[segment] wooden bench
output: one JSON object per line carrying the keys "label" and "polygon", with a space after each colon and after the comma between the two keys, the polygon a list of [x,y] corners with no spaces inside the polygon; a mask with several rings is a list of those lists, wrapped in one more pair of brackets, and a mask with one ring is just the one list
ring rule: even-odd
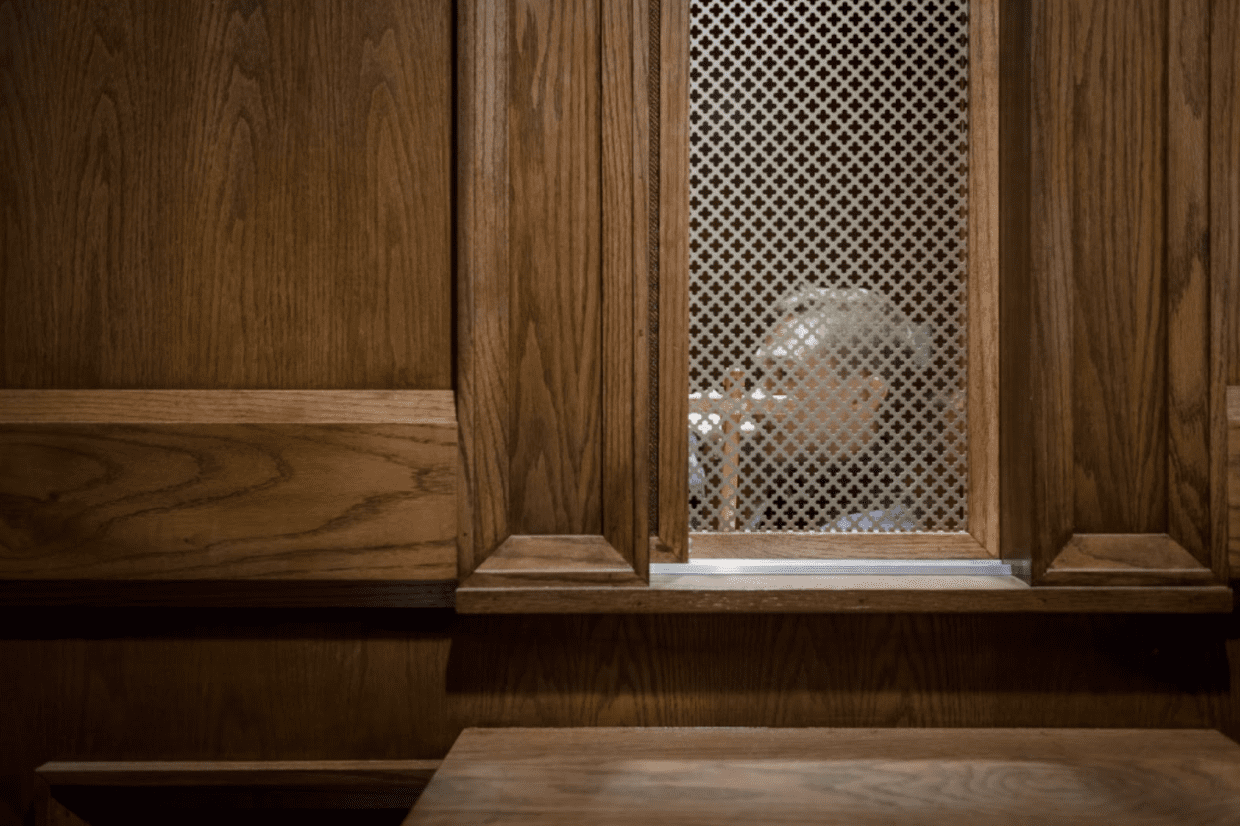
{"label": "wooden bench", "polygon": [[405,821],[406,826],[473,824],[644,824],[858,824],[890,826],[1053,824],[1060,826],[1154,824],[1240,824],[1240,746],[1213,730],[1017,729],[913,729],[605,728],[541,729],[465,729]]}

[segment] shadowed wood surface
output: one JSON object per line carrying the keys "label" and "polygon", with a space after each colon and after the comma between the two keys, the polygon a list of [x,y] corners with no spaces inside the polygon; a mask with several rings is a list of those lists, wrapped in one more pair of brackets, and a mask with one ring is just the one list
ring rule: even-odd
{"label": "shadowed wood surface", "polygon": [[1240,746],[1214,731],[1107,731],[1068,729],[922,729],[918,730],[605,728],[571,729],[470,729],[464,730],[405,822],[406,826],[478,823],[529,824],[750,824],[754,823],[945,824],[976,826],[987,824],[1233,824],[1240,807]]}
{"label": "shadowed wood surface", "polygon": [[51,761],[37,768],[36,773],[50,785],[149,787],[211,785],[248,786],[275,785],[359,786],[395,785],[427,782],[441,763],[436,760],[308,760],[301,761]]}
{"label": "shadowed wood surface", "polygon": [[104,3],[9,0],[0,5],[0,61],[6,80],[0,90],[0,362],[0,382],[11,388],[448,388],[450,384],[450,3],[440,0],[333,0],[325,3],[253,2]]}
{"label": "shadowed wood surface", "polygon": [[1228,426],[1228,478],[1227,486],[1228,496],[1228,543],[1230,567],[1233,577],[1240,573],[1240,387],[1232,386],[1227,390]]}
{"label": "shadowed wood surface", "polygon": [[1234,737],[1240,733],[1240,616],[819,614],[459,616],[450,611],[303,609],[21,609],[0,609],[0,695],[16,714],[0,714],[0,822],[17,824],[33,800],[33,768],[49,760],[440,759],[464,726],[846,726],[1219,728]]}
{"label": "shadowed wood surface", "polygon": [[[210,419],[216,423],[231,414],[245,424],[178,424],[210,404],[209,394],[199,394],[184,405],[181,392],[135,392],[126,411],[118,393],[24,394],[10,407],[11,393],[0,393],[0,418],[34,423],[0,423],[0,576],[8,580],[157,579],[184,580],[269,579],[442,580],[455,578],[456,426],[446,394],[362,394],[358,423],[302,423],[348,420],[348,394],[331,393],[323,410],[317,409],[310,394],[225,392]],[[108,424],[88,423],[96,409]]]}

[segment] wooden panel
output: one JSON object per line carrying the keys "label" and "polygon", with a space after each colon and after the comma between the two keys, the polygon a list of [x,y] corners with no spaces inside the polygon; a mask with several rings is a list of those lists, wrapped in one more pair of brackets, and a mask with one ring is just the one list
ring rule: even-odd
{"label": "wooden panel", "polygon": [[[208,396],[198,393],[186,401],[178,391],[118,393],[82,391],[72,394],[5,393],[0,399],[0,495],[0,576],[10,580],[155,579],[188,580],[270,579],[451,580],[455,572],[456,429],[446,392],[364,393],[352,422],[347,394],[331,393],[323,410],[317,409],[309,395],[248,391],[222,391],[207,424],[179,423],[211,404]],[[61,405],[74,398],[79,402],[70,413]],[[236,416],[232,424],[218,424],[227,413]],[[91,421],[96,409],[105,423]]]}
{"label": "wooden panel", "polygon": [[508,360],[510,341],[508,231],[509,206],[508,129],[508,2],[458,2],[458,80],[457,227],[459,236],[457,282],[457,393],[461,438],[462,489],[459,504],[459,574],[462,580],[508,535],[509,445],[509,408],[513,397]]}
{"label": "wooden panel", "polygon": [[970,7],[968,257],[968,473],[968,509],[969,531],[979,544],[993,555],[998,555],[1000,547],[999,501],[999,232],[999,3],[995,0],[972,0]]}
{"label": "wooden panel", "polygon": [[728,824],[772,823],[929,824],[1107,824],[1136,821],[1152,824],[1228,824],[1240,807],[1240,747],[1215,731],[1111,731],[1048,729],[946,730],[586,728],[578,729],[465,729],[404,824],[448,826],[494,817],[507,824],[609,823]]}
{"label": "wooden panel", "polygon": [[[1221,317],[1223,296],[1218,276],[1211,277],[1208,252],[1209,116],[1208,4],[1199,0],[1144,0],[1123,7],[1086,0],[1057,0],[1037,6],[1032,33],[1032,156],[1031,363],[1033,580],[1092,584],[1104,573],[1086,575],[1072,535],[1125,534],[1165,535],[1195,561],[1181,572],[1195,581],[1204,565],[1218,581],[1224,574],[1221,446],[1224,432]],[[1129,542],[1134,568],[1141,567],[1141,542]],[[1166,582],[1170,572],[1125,573]],[[1121,547],[1112,542],[1101,554],[1109,557]],[[1149,38],[1150,31],[1167,31],[1167,37]]]}
{"label": "wooden panel", "polygon": [[511,368],[509,531],[520,534],[601,534],[601,379],[600,176],[599,25],[597,0],[512,0],[510,26],[508,138],[511,210],[509,221],[511,290]]}
{"label": "wooden panel", "polygon": [[1070,372],[1071,392],[1074,528],[1078,533],[1166,533],[1167,471],[1166,404],[1167,394],[1165,286],[1166,92],[1167,57],[1164,37],[1149,37],[1168,28],[1165,0],[1137,0],[1123,5],[1087,0],[1061,0],[1045,4],[1058,82],[1072,84],[1054,99],[1054,163],[1044,171],[1068,187],[1066,202],[1044,205],[1060,213],[1051,217],[1065,231],[1052,237],[1061,268],[1045,270],[1047,279],[1062,280],[1072,343]]}
{"label": "wooden panel", "polygon": [[660,0],[659,208],[658,366],[659,382],[658,484],[657,533],[664,553],[681,562],[688,561],[688,445],[686,432],[688,419],[689,237],[689,0]]}
{"label": "wooden panel", "polygon": [[0,5],[0,61],[7,79],[0,94],[0,202],[4,203],[0,249],[0,383],[7,387],[193,388],[449,388],[451,381],[449,184],[451,5],[443,0],[337,0],[321,4],[210,2],[111,4],[11,0]]}

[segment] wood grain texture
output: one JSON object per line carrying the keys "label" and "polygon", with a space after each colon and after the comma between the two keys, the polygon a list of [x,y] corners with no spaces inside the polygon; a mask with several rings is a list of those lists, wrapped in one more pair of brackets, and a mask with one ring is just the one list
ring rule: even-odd
{"label": "wood grain texture", "polygon": [[1229,387],[1227,391],[1228,448],[1227,459],[1228,530],[1228,553],[1231,572],[1240,572],[1240,387]]}
{"label": "wood grain texture", "polygon": [[511,316],[510,369],[514,378],[510,407],[509,531],[516,534],[600,534],[602,530],[601,332],[600,67],[600,24],[597,0],[514,0],[510,6],[509,101],[510,248]]}
{"label": "wood grain texture", "polygon": [[0,5],[0,61],[6,80],[0,93],[0,180],[2,208],[0,384],[13,388],[446,388],[450,387],[450,4],[441,0],[340,0],[308,6],[282,2],[195,2],[122,5],[11,0]]}
{"label": "wood grain texture", "polygon": [[242,609],[223,611],[172,609],[0,609],[0,693],[11,713],[0,715],[0,822],[19,824],[34,800],[35,768],[48,760],[200,760],[441,759],[465,726],[746,726],[1219,728],[1234,738],[1240,733],[1240,615],[921,614],[545,615],[462,616],[449,611]]}
{"label": "wood grain texture", "polygon": [[416,424],[432,427],[451,427],[456,421],[452,391],[347,391],[81,390],[0,390],[0,424],[39,424],[62,423],[123,424],[187,423],[208,424]]}
{"label": "wood grain texture", "polygon": [[920,613],[1077,612],[1227,613],[1233,609],[1233,592],[1225,586],[1123,586],[1083,587],[1029,586],[1016,577],[744,576],[680,576],[651,574],[649,587],[637,588],[579,585],[559,586],[537,583],[525,587],[507,584],[501,587],[462,587],[457,590],[456,607],[459,613],[537,614],[542,613],[802,613],[835,612]]}
{"label": "wood grain texture", "polygon": [[942,730],[593,728],[585,729],[465,729],[404,824],[475,824],[480,817],[509,824],[647,824],[847,823],[852,824],[1065,824],[1230,824],[1240,804],[1240,746],[1215,731],[975,730]]}
{"label": "wood grain texture", "polygon": [[[1212,272],[1225,289],[1224,300],[1234,301],[1240,294],[1240,182],[1240,8],[1235,3],[1214,2],[1211,9],[1210,62],[1210,256]],[[1240,385],[1240,314],[1232,310],[1224,315],[1221,330],[1227,359],[1227,385]]]}
{"label": "wood grain texture", "polygon": [[1209,255],[1209,211],[1210,3],[1206,0],[1169,0],[1167,73],[1166,306],[1167,322],[1167,534],[1207,567],[1216,553],[1225,553],[1217,535],[1222,528],[1212,507],[1213,455],[1221,449],[1223,437],[1214,408],[1223,403],[1222,352],[1212,347],[1211,312],[1217,297],[1212,295]]}
{"label": "wood grain texture", "polygon": [[680,562],[688,562],[688,416],[689,242],[689,0],[660,0],[659,269],[658,307],[659,327],[659,380],[658,539],[663,550]]}
{"label": "wood grain texture", "polygon": [[1167,6],[1163,0],[1140,0],[1122,5],[1088,0],[1061,0],[1046,4],[1047,33],[1057,65],[1054,70],[1069,87],[1056,95],[1050,120],[1055,123],[1056,159],[1044,172],[1068,187],[1067,201],[1043,204],[1068,231],[1050,236],[1063,267],[1044,271],[1047,278],[1062,282],[1072,338],[1071,386],[1073,530],[1088,533],[1165,533],[1167,514],[1167,415],[1166,222],[1167,38],[1149,33],[1168,31]]}
{"label": "wood grain texture", "polygon": [[[185,400],[179,391],[94,392],[19,394],[18,404],[0,406],[0,417],[11,420],[0,425],[0,576],[7,580],[196,580],[261,579],[446,580],[455,574],[456,425],[442,394],[363,394],[358,423],[346,423],[350,402],[345,394],[331,394],[325,409],[318,410],[309,394],[225,391],[209,423],[183,424],[186,417],[211,406],[209,393]],[[241,423],[216,424],[230,413]],[[107,423],[89,421],[97,410]],[[57,406],[76,400],[75,409]]]}
{"label": "wood grain texture", "polygon": [[1146,585],[1205,585],[1215,581],[1215,575],[1173,538],[1164,534],[1075,534],[1053,562],[1039,583],[1047,585],[1069,585],[1090,586],[1113,585],[1125,586]]}
{"label": "wood grain texture", "polygon": [[211,609],[216,608],[452,608],[455,603],[456,579],[404,581],[387,578],[381,580],[347,579],[176,580],[162,579],[131,580],[69,579],[0,579],[0,605],[13,608],[58,607],[148,608],[167,607]]}
{"label": "wood grain texture", "polygon": [[625,558],[614,545],[602,536],[560,536],[511,536],[477,568],[473,575],[462,583],[464,588],[484,587],[581,584],[585,583],[639,586],[645,583],[635,571],[631,561]]}
{"label": "wood grain texture", "polygon": [[647,98],[649,15],[648,0],[600,3],[601,29],[602,302],[607,311],[602,313],[602,451],[602,536],[644,576],[648,563],[650,459],[649,353],[646,345],[649,322],[649,180],[649,111]]}
{"label": "wood grain texture", "polygon": [[[1235,330],[1240,318],[1232,303],[1240,296],[1236,282],[1240,277],[1240,5],[1233,3],[1214,3],[1211,8],[1210,153],[1210,239],[1212,352],[1229,378],[1240,375],[1240,334]],[[1225,473],[1231,479],[1232,431],[1231,392],[1227,389],[1226,415],[1228,422],[1228,463],[1218,468],[1219,450],[1211,454],[1216,464],[1211,478],[1212,508],[1217,508],[1219,495],[1228,495],[1229,521],[1231,483],[1220,478]],[[1232,550],[1227,554],[1217,553],[1214,562],[1222,580],[1240,570],[1240,555]],[[1221,404],[1215,403],[1209,412],[1219,417]],[[1240,535],[1232,529],[1228,536]]]}
{"label": "wood grain texture", "polygon": [[457,268],[457,391],[462,475],[459,507],[458,573],[462,580],[508,535],[509,443],[511,387],[508,356],[510,344],[509,213],[508,57],[509,43],[508,3],[465,0],[458,3],[457,204],[458,261]]}
{"label": "wood grain texture", "polygon": [[441,760],[272,760],[268,761],[49,761],[34,771],[53,788],[59,785],[148,787],[171,786],[301,786],[368,787],[426,783],[438,768]]}
{"label": "wood grain texture", "polygon": [[995,557],[971,535],[966,533],[923,535],[896,534],[829,534],[823,535],[789,534],[701,533],[690,533],[690,552],[694,559],[720,558],[741,559],[864,559],[987,559]]}
{"label": "wood grain texture", "polygon": [[1000,546],[999,487],[999,367],[1000,349],[999,326],[999,119],[999,3],[995,0],[970,0],[969,92],[968,297],[968,411],[968,507],[969,533],[992,555],[998,555]]}
{"label": "wood grain texture", "polygon": [[1047,435],[1043,419],[1034,416],[1033,312],[1037,306],[1032,293],[1032,159],[1033,125],[1031,67],[1032,14],[1029,0],[1005,0],[999,19],[999,53],[1001,94],[998,103],[1001,140],[998,147],[1000,205],[999,217],[999,269],[1002,279],[999,295],[999,428],[1000,450],[999,486],[1000,554],[1003,559],[1020,565],[1030,576],[1035,556],[1039,566],[1046,566],[1037,543],[1045,543],[1041,522],[1035,531],[1035,511],[1046,511],[1045,489],[1034,486],[1035,456],[1042,456],[1041,441]]}

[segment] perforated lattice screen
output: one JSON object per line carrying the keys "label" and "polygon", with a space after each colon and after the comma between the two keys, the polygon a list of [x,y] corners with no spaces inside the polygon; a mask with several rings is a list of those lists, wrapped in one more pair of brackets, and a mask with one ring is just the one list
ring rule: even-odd
{"label": "perforated lattice screen", "polygon": [[968,0],[913,0],[906,2],[693,2],[691,6],[690,140],[691,144],[690,523],[692,530],[797,531],[962,531],[966,529],[966,287]]}

